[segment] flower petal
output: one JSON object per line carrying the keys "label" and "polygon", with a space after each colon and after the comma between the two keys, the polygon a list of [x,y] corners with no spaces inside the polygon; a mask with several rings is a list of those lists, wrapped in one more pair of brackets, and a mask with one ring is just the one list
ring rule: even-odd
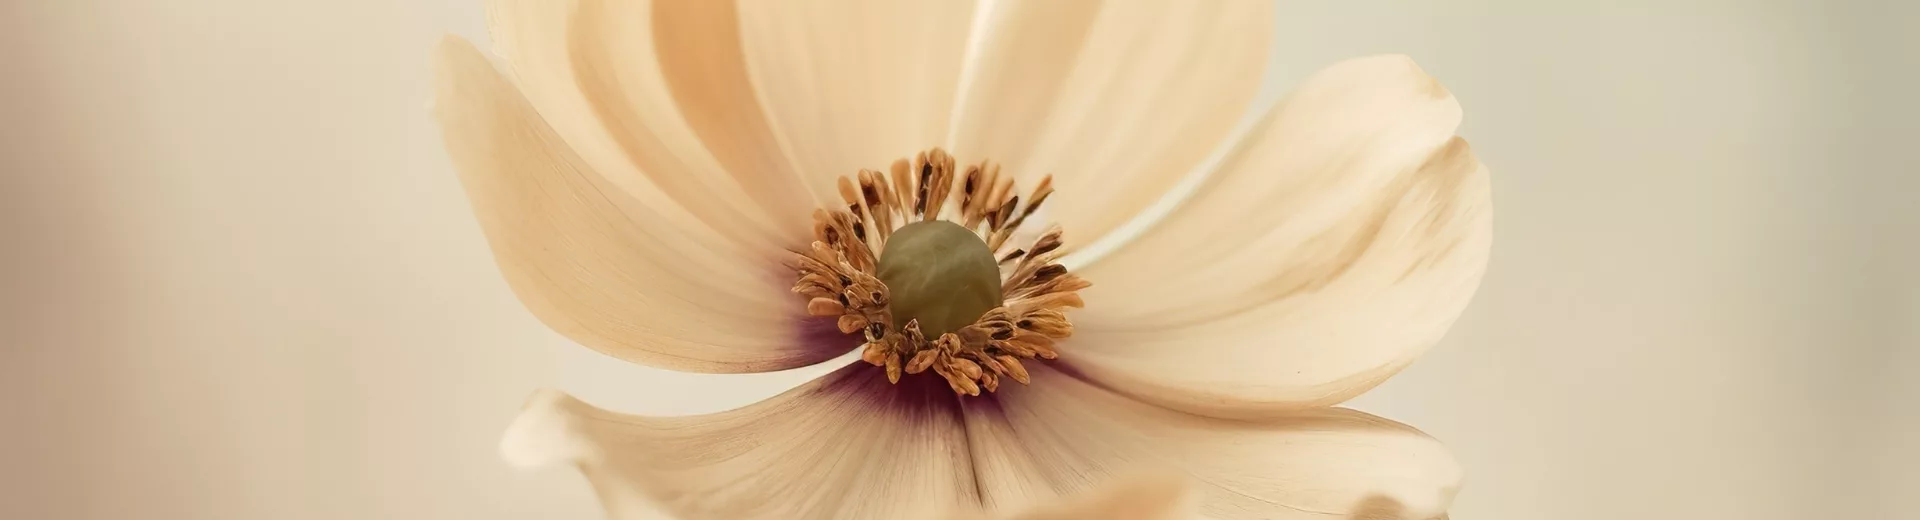
{"label": "flower petal", "polygon": [[632,163],[604,127],[577,87],[566,47],[565,33],[567,17],[575,1],[490,0],[487,5],[488,22],[495,53],[504,59],[506,67],[524,94],[556,132],[596,171],[639,197],[664,196]]}
{"label": "flower petal", "polygon": [[989,514],[965,509],[947,515],[930,517],[946,520],[997,519],[1008,520],[1186,520],[1192,517],[1196,499],[1194,486],[1190,479],[1170,474],[1144,474],[1114,479],[1088,492],[1079,493],[1054,501],[1048,501],[1020,511]]}
{"label": "flower petal", "polygon": [[[489,0],[489,23],[495,46],[526,95],[543,117],[595,170],[642,199],[650,207],[675,206],[698,218],[697,222],[730,237],[760,242],[799,241],[805,236],[808,215],[814,203],[784,164],[724,164],[709,150],[676,104],[663,73],[663,65],[676,63],[656,56],[650,29],[652,14],[647,1],[565,0]],[[678,19],[668,23],[673,27],[685,27]],[[704,92],[703,86],[678,86]],[[736,67],[733,71],[744,79],[744,71]],[[751,102],[749,89],[739,89]],[[737,46],[729,37],[723,42]]]}
{"label": "flower petal", "polygon": [[1445,447],[1411,427],[1349,409],[1313,409],[1259,421],[1208,418],[1159,407],[1116,394],[1048,364],[1032,364],[1031,386],[1003,385],[993,398],[963,401],[982,497],[991,508],[1016,508],[1082,490],[1116,472],[1166,469],[1185,472],[1199,482],[1201,516],[1217,519],[1345,519],[1362,512],[1380,513],[1382,503],[1397,503],[1396,515],[1376,517],[1386,519],[1425,519],[1444,513],[1460,483],[1463,472]]}
{"label": "flower petal", "polygon": [[852,342],[822,333],[827,327],[803,315],[800,299],[788,291],[793,271],[781,265],[783,251],[773,247],[749,248],[680,226],[608,184],[563,143],[520,94],[469,42],[451,37],[436,48],[436,113],[449,152],[506,280],[527,307],[548,326],[589,347],[620,358],[664,368],[712,372],[757,372],[803,366],[829,359],[852,348]]}
{"label": "flower petal", "polygon": [[1085,244],[1115,228],[1154,201],[1217,148],[1245,113],[1258,88],[1271,46],[1274,2],[1199,2],[1168,0],[1008,2],[993,16],[963,104],[952,148],[960,158],[991,158],[1028,184],[1050,173],[1058,190],[1049,200],[1050,216],[1064,226],[1074,243]]}
{"label": "flower petal", "polygon": [[553,390],[536,394],[507,433],[501,448],[508,461],[524,465],[574,461],[591,481],[615,520],[642,518],[633,513],[658,508],[684,519],[893,519],[925,516],[930,511],[977,508],[978,502],[955,397],[947,387],[931,378],[909,378],[900,385],[889,384],[883,371],[857,363],[761,403],[719,414],[684,417],[639,417],[602,410]]}
{"label": "flower petal", "polygon": [[1382,56],[1343,62],[1316,75],[1274,110],[1218,175],[1163,221],[1079,271],[1095,285],[1082,293],[1088,305],[1075,316],[1074,360],[1088,374],[1141,399],[1214,416],[1250,416],[1337,403],[1363,392],[1399,370],[1439,339],[1464,308],[1485,271],[1491,237],[1488,175],[1465,142],[1453,136],[1461,111],[1451,96],[1406,57]]}
{"label": "flower petal", "polygon": [[974,10],[973,1],[904,2],[888,0],[828,0],[800,2],[774,1],[738,2],[739,31],[746,61],[762,103],[792,158],[816,195],[823,201],[838,201],[835,179],[863,168],[883,169],[894,160],[944,143]]}
{"label": "flower petal", "polygon": [[1045,505],[1010,515],[1008,520],[1181,520],[1191,518],[1195,499],[1191,483],[1185,478],[1173,478],[1157,475],[1149,475],[1141,477],[1128,477],[1103,485],[1091,492],[1068,497],[1065,503]]}

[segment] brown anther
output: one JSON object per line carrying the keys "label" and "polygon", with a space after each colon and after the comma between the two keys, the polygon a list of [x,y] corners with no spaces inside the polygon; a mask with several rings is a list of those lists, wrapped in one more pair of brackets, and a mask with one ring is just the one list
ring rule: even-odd
{"label": "brown anther", "polygon": [[868,342],[862,354],[862,360],[876,366],[884,366],[888,357],[894,355],[885,343],[879,342]]}
{"label": "brown anther", "polygon": [[974,378],[960,374],[954,366],[950,365],[935,364],[933,368],[948,381],[949,385],[955,392],[971,396],[978,396],[981,388]]}
{"label": "brown anther", "polygon": [[837,323],[837,327],[839,331],[845,334],[850,334],[863,329],[869,323],[864,316],[851,314],[846,314],[839,317]]}
{"label": "brown anther", "polygon": [[1050,360],[1057,358],[1058,354],[1054,348],[1056,340],[1047,336],[1035,333],[1028,333],[1024,334],[1018,334],[1012,339],[1004,342],[1008,347],[1009,352],[1016,350],[1033,353],[1029,356]]}
{"label": "brown anther", "polygon": [[1047,309],[1030,312],[1015,324],[1020,329],[1035,332],[1053,338],[1062,338],[1070,336],[1072,331],[1072,325],[1065,317],[1063,312],[1056,309]]}
{"label": "brown anther", "polygon": [[881,206],[882,199],[879,191],[879,187],[875,183],[872,170],[861,170],[858,175],[861,193],[864,203],[870,208],[877,208]]}
{"label": "brown anther", "polygon": [[892,232],[893,205],[888,202],[892,194],[887,185],[884,176],[875,171],[862,169],[858,174],[859,187],[867,213],[867,220],[875,227],[873,235],[878,239],[869,243],[879,247]]}
{"label": "brown anther", "polygon": [[[971,218],[974,209],[980,201],[981,178],[982,172],[979,166],[970,165],[963,174],[961,209],[962,214]],[[971,225],[963,224],[963,226],[971,228]]]}
{"label": "brown anther", "polygon": [[992,202],[984,208],[998,211],[999,204],[1004,202],[1013,192],[1014,179],[1010,176],[1000,176],[1000,165],[994,164],[989,170],[989,176],[996,179],[991,193],[987,199]]}
{"label": "brown anther", "polygon": [[910,374],[918,374],[928,369],[937,359],[939,353],[936,349],[920,350],[906,366],[906,372]]}
{"label": "brown anther", "polygon": [[982,367],[984,373],[992,374],[997,373],[1003,373],[1007,372],[1006,366],[998,361],[995,355],[987,355],[976,358],[976,362]]}
{"label": "brown anther", "polygon": [[952,366],[956,368],[959,373],[970,379],[979,379],[982,371],[979,365],[968,359],[956,357],[952,359]]}
{"label": "brown anther", "polygon": [[831,226],[827,221],[823,220],[818,224],[821,229],[819,233],[823,243],[836,249],[843,247],[839,231]]}
{"label": "brown anther", "polygon": [[933,220],[938,219],[944,208],[947,200],[951,198],[954,179],[955,160],[942,149],[936,148],[928,153],[929,166],[932,172],[931,187],[928,191],[930,199],[927,205],[927,220]]}
{"label": "brown anther", "polygon": [[1016,358],[1012,356],[1003,354],[993,358],[1004,368],[1003,372],[1022,384],[1030,384],[1030,376],[1022,363]]}
{"label": "brown anther", "polygon": [[905,324],[900,331],[903,338],[910,345],[918,346],[926,343],[925,337],[921,330],[917,319],[912,319]]}
{"label": "brown anther", "polygon": [[903,373],[903,366],[900,357],[897,353],[890,356],[885,359],[884,369],[887,377],[890,383],[898,383]]}
{"label": "brown anther", "polygon": [[1044,234],[1036,240],[1032,247],[1032,255],[1037,256],[1043,256],[1051,253],[1062,246],[1061,232],[1057,229],[1053,229]]}
{"label": "brown anther", "polygon": [[1040,282],[1037,276],[1027,284],[1008,293],[1008,298],[1032,298],[1044,295],[1073,292],[1081,290],[1091,286],[1091,283],[1071,274],[1065,274]]}
{"label": "brown anther", "polygon": [[979,165],[969,167],[969,175],[978,179],[970,179],[971,187],[968,203],[964,204],[965,218],[963,224],[970,229],[976,228],[980,222],[984,220],[989,212],[997,210],[1002,201],[998,198],[1004,195],[1003,186],[999,180],[999,166],[983,160]]}
{"label": "brown anther", "polygon": [[933,166],[928,162],[926,153],[922,152],[913,159],[914,170],[917,174],[915,195],[913,201],[914,214],[924,219],[929,206],[930,190],[933,185]]}
{"label": "brown anther", "polygon": [[916,200],[917,189],[910,171],[910,166],[907,159],[899,159],[890,165],[890,174],[898,200],[894,202],[907,218],[903,220],[902,224],[910,222],[916,214],[913,210]]}
{"label": "brown anther", "polygon": [[1011,217],[1019,201],[1019,196],[1013,196],[1005,201],[1001,207],[988,217],[988,221],[991,228],[996,232],[1006,228],[1006,223]]}
{"label": "brown anther", "polygon": [[1077,293],[1071,292],[1061,292],[1032,297],[1022,302],[1023,306],[1038,308],[1084,308],[1084,303]]}
{"label": "brown anther", "polygon": [[1050,185],[1051,177],[1047,176],[1042,179],[1041,186],[1036,189],[1030,198],[1030,202],[1020,211],[1019,215],[1015,217],[1008,223],[1008,227],[1017,228],[1042,205],[1052,192]]}
{"label": "brown anther", "polygon": [[843,285],[836,283],[836,279],[824,273],[813,272],[803,275],[793,286],[792,291],[812,298],[835,295]]}
{"label": "brown anther", "polygon": [[1038,269],[1030,279],[1030,283],[1035,284],[1043,284],[1053,280],[1067,273],[1066,267],[1056,264],[1049,264]]}
{"label": "brown anther", "polygon": [[810,300],[807,306],[808,313],[813,316],[839,316],[845,312],[846,306],[840,302],[834,299],[822,297],[817,297]]}

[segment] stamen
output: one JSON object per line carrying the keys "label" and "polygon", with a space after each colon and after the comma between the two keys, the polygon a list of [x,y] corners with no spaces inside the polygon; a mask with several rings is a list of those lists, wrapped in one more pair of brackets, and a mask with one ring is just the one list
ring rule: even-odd
{"label": "stamen", "polygon": [[963,176],[960,211],[963,217],[963,227],[972,229],[976,221],[975,209],[979,203],[981,186],[980,182],[983,174],[979,166],[970,165]]}
{"label": "stamen", "polygon": [[902,224],[908,223],[917,213],[913,211],[913,205],[917,199],[915,185],[909,175],[909,165],[906,159],[899,159],[890,165],[892,180],[898,199],[895,204],[902,210],[906,218],[902,219]]}
{"label": "stamen", "polygon": [[1043,204],[1048,196],[1052,194],[1051,180],[1051,176],[1044,176],[1030,198],[1031,202],[1009,223],[1009,227],[1018,227]]}
{"label": "stamen", "polygon": [[815,210],[814,240],[808,251],[794,253],[797,278],[793,291],[806,297],[808,315],[834,318],[842,333],[862,333],[865,343],[862,360],[885,369],[890,381],[931,370],[944,378],[956,393],[970,395],[996,391],[1003,379],[1030,384],[1026,361],[1057,359],[1057,342],[1073,332],[1064,310],[1084,305],[1076,292],[1091,285],[1054,261],[1063,243],[1060,228],[1050,228],[1025,248],[1005,247],[1010,239],[1053,193],[1051,177],[1043,177],[1026,199],[1012,194],[1013,176],[1002,175],[999,164],[983,161],[956,175],[955,158],[936,148],[891,163],[887,174],[865,169],[839,180],[837,187],[846,209]]}
{"label": "stamen", "polygon": [[994,164],[989,171],[989,177],[996,179],[993,185],[993,190],[988,198],[988,204],[983,207],[996,209],[1012,194],[1013,182],[1012,176],[1000,176],[1001,170],[999,164]]}
{"label": "stamen", "polygon": [[1020,249],[1016,249],[1002,257],[999,261],[1000,264],[1007,264],[1022,257],[1025,253],[1025,251]]}
{"label": "stamen", "polygon": [[914,159],[914,170],[918,172],[917,183],[917,188],[914,205],[915,214],[925,220],[928,213],[930,199],[930,189],[934,185],[933,168],[928,161],[924,152]]}
{"label": "stamen", "polygon": [[996,209],[990,212],[987,216],[990,231],[997,232],[1010,217],[1019,200],[1016,195],[1007,200]]}

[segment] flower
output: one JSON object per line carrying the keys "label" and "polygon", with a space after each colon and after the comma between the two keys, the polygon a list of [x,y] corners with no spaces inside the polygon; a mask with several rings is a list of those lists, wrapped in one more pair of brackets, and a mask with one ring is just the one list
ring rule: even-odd
{"label": "flower", "polygon": [[451,37],[436,48],[436,110],[449,152],[506,281],[537,318],[582,345],[640,364],[697,372],[758,372],[808,366],[860,348],[863,361],[741,410],[691,417],[641,417],[601,410],[554,390],[536,393],[506,434],[502,451],[515,464],[577,463],[617,519],[657,507],[688,519],[902,518],[943,507],[1013,512],[1097,485],[1116,472],[1165,469],[1196,479],[1199,514],[1212,518],[1435,517],[1448,508],[1462,471],[1442,445],[1413,428],[1336,405],[1384,381],[1437,341],[1466,305],[1485,270],[1491,230],[1487,173],[1455,131],[1462,113],[1450,93],[1404,56],[1374,56],[1338,63],[1312,76],[1244,131],[1234,129],[1254,97],[1271,39],[1272,2],[974,2],[495,0],[487,12],[504,73],[466,41]]}

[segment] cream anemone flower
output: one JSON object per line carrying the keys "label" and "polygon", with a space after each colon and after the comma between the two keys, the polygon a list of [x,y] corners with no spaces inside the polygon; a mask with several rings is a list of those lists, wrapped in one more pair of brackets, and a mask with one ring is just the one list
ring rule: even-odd
{"label": "cream anemone flower", "polygon": [[783,394],[736,410],[690,417],[641,417],[599,409],[554,390],[535,394],[502,442],[512,463],[576,463],[617,519],[660,508],[683,519],[897,519],[951,507],[1013,512],[1096,486],[1118,471],[1174,470],[1198,481],[1198,515],[1226,519],[1344,518],[1395,504],[1392,517],[1425,518],[1445,513],[1463,473],[1444,447],[1413,428],[1336,405],[1380,383],[1438,340],[1466,305],[1485,269],[1490,237],[1488,174],[1455,132],[1462,112],[1449,93],[1405,56],[1370,56],[1328,66],[1272,106],[1251,107],[1271,41],[1272,1],[967,2],[498,0],[487,7],[500,69],[468,42],[451,37],[436,49],[436,109],[447,147],[506,281],[529,309],[553,330],[609,356],[666,369],[720,373],[763,372],[813,365],[858,350],[863,359]]}

